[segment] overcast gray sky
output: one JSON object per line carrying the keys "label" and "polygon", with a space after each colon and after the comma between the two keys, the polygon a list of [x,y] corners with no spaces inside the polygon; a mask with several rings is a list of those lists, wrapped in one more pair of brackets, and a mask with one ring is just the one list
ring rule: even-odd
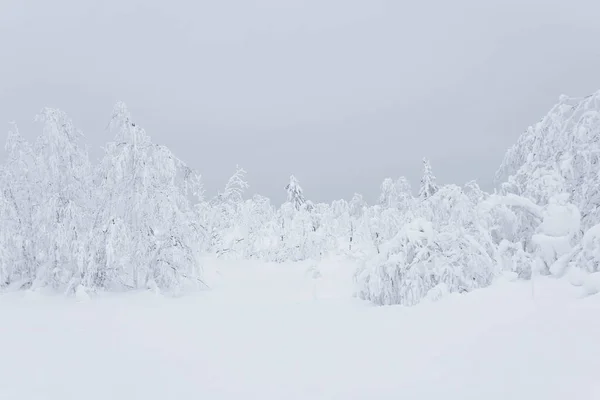
{"label": "overcast gray sky", "polygon": [[176,154],[202,173],[209,195],[223,185],[238,164],[247,170],[251,191],[270,196],[276,203],[284,199],[284,187],[291,173],[298,177],[309,199],[325,202],[360,192],[373,201],[384,178],[405,175],[417,187],[423,155],[430,158],[439,183],[462,183],[475,178],[487,189],[505,151],[526,127],[540,119],[562,93],[581,97],[600,88],[600,0],[511,0],[397,1],[387,0],[184,0],[97,0],[0,0],[0,123],[16,120],[26,136],[36,135],[42,130],[30,121],[43,106],[62,108],[85,133],[96,158],[101,145],[112,138],[105,129],[115,100],[126,101],[134,117],[158,143],[167,144]]}

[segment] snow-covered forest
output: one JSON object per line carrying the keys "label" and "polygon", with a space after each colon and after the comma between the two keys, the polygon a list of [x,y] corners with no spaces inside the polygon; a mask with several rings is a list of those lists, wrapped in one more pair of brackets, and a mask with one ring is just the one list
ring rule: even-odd
{"label": "snow-covered forest", "polygon": [[421,182],[410,182],[402,176],[383,179],[377,204],[368,204],[360,194],[328,204],[311,202],[294,175],[280,187],[287,192],[287,201],[280,206],[261,196],[246,197],[245,171],[239,167],[215,197],[204,192],[200,172],[192,170],[166,147],[155,143],[120,102],[115,106],[109,123],[115,139],[104,147],[104,155],[97,163],[90,161],[83,136],[63,111],[45,108],[38,117],[42,132],[32,144],[23,139],[15,124],[6,141],[6,162],[0,167],[0,285],[3,290],[46,289],[71,294],[148,289],[174,294],[210,288],[204,276],[202,258],[209,253],[228,260],[256,260],[272,262],[307,261],[317,268],[325,257],[338,256],[352,260],[360,266],[354,273],[355,295],[375,303],[413,305],[426,298],[434,299],[446,293],[462,293],[487,286],[500,275],[528,281],[542,275],[565,276],[575,285],[583,285],[587,293],[596,293],[600,258],[600,91],[585,98],[562,97],[542,119],[527,129],[507,152],[496,173],[497,188],[492,194],[481,190],[476,182],[442,185],[436,182],[434,165],[424,158]]}

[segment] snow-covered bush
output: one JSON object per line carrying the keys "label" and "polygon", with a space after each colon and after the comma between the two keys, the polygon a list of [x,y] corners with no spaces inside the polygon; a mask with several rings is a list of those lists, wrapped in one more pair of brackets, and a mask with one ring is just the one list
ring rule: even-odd
{"label": "snow-covered bush", "polygon": [[600,223],[590,228],[584,235],[581,241],[580,246],[576,254],[573,258],[572,267],[579,268],[589,273],[600,272]]}
{"label": "snow-covered bush", "polygon": [[412,211],[420,216],[404,225],[393,239],[381,245],[381,251],[365,264],[364,268],[357,273],[357,293],[359,297],[381,304],[393,304],[414,305],[427,296],[431,290],[437,290],[443,287],[443,291],[454,292],[464,292],[490,284],[495,274],[496,265],[493,256],[494,248],[483,227],[479,224],[476,204],[457,186],[449,185],[441,188],[421,202],[418,209]]}

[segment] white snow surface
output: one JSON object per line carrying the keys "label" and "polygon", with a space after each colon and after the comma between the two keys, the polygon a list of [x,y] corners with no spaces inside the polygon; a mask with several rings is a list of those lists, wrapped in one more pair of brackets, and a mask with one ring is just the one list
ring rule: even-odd
{"label": "white snow surface", "polygon": [[151,292],[69,298],[31,292],[5,293],[0,298],[0,399],[87,399],[264,399],[476,399],[480,400],[509,399],[600,399],[600,295],[582,297],[582,288],[571,286],[567,280],[536,277],[534,291],[530,282],[504,280],[465,295],[452,294],[408,308],[400,306],[377,307],[352,297],[354,265],[340,259],[320,263],[317,274],[308,263],[274,265],[256,262],[219,262],[209,259],[208,264],[219,267],[218,279],[212,279],[212,290],[177,298],[165,297]]}

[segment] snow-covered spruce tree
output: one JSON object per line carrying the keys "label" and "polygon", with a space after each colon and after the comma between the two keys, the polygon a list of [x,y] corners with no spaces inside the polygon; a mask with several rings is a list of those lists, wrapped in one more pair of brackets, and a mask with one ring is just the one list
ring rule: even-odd
{"label": "snow-covered spruce tree", "polygon": [[240,215],[244,200],[243,193],[249,186],[245,179],[246,171],[242,168],[236,166],[236,171],[228,180],[223,191],[218,193],[216,197],[210,202],[207,219],[204,223],[209,229],[211,234],[211,247],[214,252],[220,256],[239,257],[243,251],[245,235],[244,231],[248,228],[240,221],[241,215]]}
{"label": "snow-covered spruce tree", "polygon": [[[334,212],[332,206],[323,203],[315,204],[302,198],[302,204],[300,208],[296,208],[298,197],[293,195],[276,211],[274,224],[268,224],[278,239],[277,245],[272,246],[271,259],[275,261],[300,261],[311,259],[315,261],[329,253],[339,251],[339,235],[347,233],[342,226],[344,215],[339,216],[342,220],[334,219],[333,215],[340,210]],[[347,210],[347,206],[342,207]],[[338,204],[347,204],[342,202]]]}
{"label": "snow-covered spruce tree", "polygon": [[273,250],[274,261],[301,261],[311,257],[314,254],[320,254],[323,252],[314,248],[319,222],[319,218],[315,211],[315,205],[311,202],[306,200],[302,190],[296,178],[292,175],[289,183],[286,187],[287,197],[287,201],[281,206],[276,215],[277,224],[277,234],[280,239],[279,243]]}
{"label": "snow-covered spruce tree", "polygon": [[289,184],[285,188],[287,192],[287,201],[293,204],[296,210],[300,210],[300,208],[307,202],[303,194],[303,191],[298,181],[293,174],[292,176],[291,174]]}
{"label": "snow-covered spruce tree", "polygon": [[202,286],[198,249],[203,236],[190,200],[200,195],[199,179],[187,166],[173,155],[166,147],[154,144],[144,130],[135,124],[123,103],[117,103],[114,109],[111,126],[116,132],[115,140],[107,144],[104,156],[98,169],[95,196],[97,203],[93,218],[89,249],[89,264],[82,282],[86,287],[119,290],[127,288],[157,288],[163,290],[179,290],[185,285]]}
{"label": "snow-covered spruce tree", "polygon": [[432,169],[430,163],[428,159],[424,158],[423,161],[423,175],[421,179],[421,184],[419,192],[419,199],[424,200],[430,197],[437,192],[438,188],[435,177],[433,174]]}

